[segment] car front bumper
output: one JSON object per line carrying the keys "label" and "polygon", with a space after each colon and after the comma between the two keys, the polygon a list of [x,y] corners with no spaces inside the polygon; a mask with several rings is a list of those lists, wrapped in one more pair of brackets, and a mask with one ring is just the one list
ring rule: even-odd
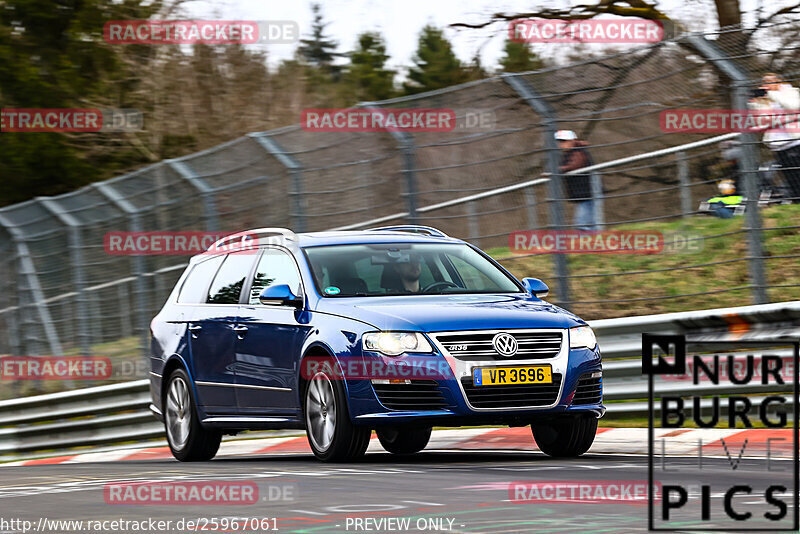
{"label": "car front bumper", "polygon": [[[599,418],[606,412],[602,400],[602,367],[599,349],[570,349],[565,339],[558,354],[554,358],[507,361],[488,360],[464,362],[450,356],[434,338],[437,353],[400,359],[367,353],[363,358],[368,362],[379,361],[383,370],[395,365],[405,370],[388,374],[399,378],[364,378],[348,381],[351,416],[355,423],[374,426],[406,424],[427,424],[443,426],[456,426],[488,424],[526,425],[533,421],[557,417],[584,416]],[[548,385],[551,397],[547,397],[536,385],[530,385],[531,396],[527,396],[521,386],[482,386],[479,393],[475,387],[470,388],[473,369],[477,367],[501,367],[511,365],[550,365],[553,377],[559,377],[558,386]],[[581,378],[591,380],[591,395],[576,393]],[[476,396],[485,400],[477,402]],[[391,385],[396,386],[393,394]]]}

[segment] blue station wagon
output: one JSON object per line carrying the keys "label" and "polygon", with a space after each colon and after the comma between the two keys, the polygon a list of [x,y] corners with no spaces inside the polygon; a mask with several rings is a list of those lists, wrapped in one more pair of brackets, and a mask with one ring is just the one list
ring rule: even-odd
{"label": "blue station wagon", "polygon": [[[533,438],[542,452],[557,457],[579,456],[590,448],[603,412],[601,354],[590,326],[570,312],[544,301],[548,287],[535,277],[520,281],[477,247],[426,226],[397,226],[360,231],[295,234],[285,229],[257,229],[223,238],[204,254],[193,257],[159,314],[152,320],[151,384],[152,410],[164,423],[171,452],[181,461],[209,460],[217,453],[222,435],[257,429],[305,429],[313,453],[322,461],[351,461],[364,455],[373,429],[387,452],[412,455],[427,446],[433,426],[496,425],[531,426]],[[226,247],[246,235],[248,247]]]}

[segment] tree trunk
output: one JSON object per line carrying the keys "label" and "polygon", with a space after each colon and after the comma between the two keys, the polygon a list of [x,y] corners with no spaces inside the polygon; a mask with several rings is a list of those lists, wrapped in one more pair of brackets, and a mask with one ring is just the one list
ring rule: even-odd
{"label": "tree trunk", "polygon": [[725,54],[732,56],[740,56],[745,54],[748,36],[742,29],[742,15],[739,0],[715,0],[715,4],[717,12],[718,22],[721,29],[732,27],[740,28],[740,31],[730,31],[721,33],[719,37],[718,44]]}

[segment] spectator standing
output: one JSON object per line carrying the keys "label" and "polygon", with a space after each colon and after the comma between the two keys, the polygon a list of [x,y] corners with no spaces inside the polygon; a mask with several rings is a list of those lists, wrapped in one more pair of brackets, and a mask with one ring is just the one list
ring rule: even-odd
{"label": "spectator standing", "polygon": [[[580,230],[596,230],[595,217],[596,204],[591,192],[591,177],[589,172],[565,176],[567,199],[575,205],[573,225]],[[587,149],[588,144],[578,139],[577,134],[570,130],[560,130],[555,133],[555,138],[561,151],[561,160],[559,168],[560,174],[593,165],[593,161]]]}

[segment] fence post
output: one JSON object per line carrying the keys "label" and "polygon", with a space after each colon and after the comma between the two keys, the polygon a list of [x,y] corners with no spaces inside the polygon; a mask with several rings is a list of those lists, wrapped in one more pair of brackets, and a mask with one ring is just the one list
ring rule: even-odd
{"label": "fence post", "polygon": [[404,168],[403,172],[405,176],[407,201],[407,207],[409,214],[409,223],[414,224],[418,223],[417,204],[416,171],[416,149],[412,135],[402,132],[398,132],[398,138],[402,138],[401,144],[404,158]]}
{"label": "fence post", "polygon": [[[135,332],[140,336],[140,349],[144,358],[149,358],[149,316],[146,298],[146,286],[144,277],[146,269],[144,256],[132,255],[132,265],[135,297],[133,311]],[[124,197],[108,182],[99,182],[91,185],[96,189],[116,207],[128,216],[129,231],[134,232],[142,232],[142,227],[140,216],[140,210]]]}
{"label": "fence post", "polygon": [[[7,320],[9,335],[9,350],[11,355],[17,356],[24,355],[21,343],[21,336],[19,326],[20,306],[12,304],[9,307]],[[12,302],[10,291],[8,303]]]}
{"label": "fence post", "polygon": [[[557,120],[555,111],[520,75],[504,74],[503,78],[526,102],[534,111],[542,117],[544,129],[544,144],[546,151],[546,163],[545,167],[551,178],[548,183],[549,191],[550,219],[548,227],[557,230],[563,228],[563,175],[559,172],[560,158],[560,152],[556,142]],[[567,259],[564,254],[553,254],[555,271],[555,277],[558,282],[558,297],[560,305],[566,306],[570,303]]]}
{"label": "fence post", "polygon": [[88,327],[95,323],[100,317],[92,317],[87,304],[86,286],[84,273],[85,263],[83,257],[83,249],[81,233],[81,223],[73,216],[62,208],[55,200],[44,197],[37,197],[36,200],[62,224],[67,228],[69,252],[74,289],[77,294],[76,302],[77,312],[77,317],[73,318],[78,322],[77,335],[82,355],[91,356],[92,337]]}
{"label": "fence post", "polygon": [[[418,215],[417,195],[416,178],[416,148],[413,136],[407,132],[394,130],[390,130],[389,133],[397,142],[403,157],[403,168],[401,172],[405,178],[405,192],[408,214],[408,220],[409,224],[418,224],[419,220]],[[357,107],[379,112],[383,111],[376,103],[368,102],[358,103]]]}
{"label": "fence post", "polygon": [[[754,304],[763,304],[769,302],[766,292],[766,284],[763,261],[764,255],[762,246],[761,221],[758,204],[759,196],[758,172],[759,166],[756,135],[751,132],[741,133],[741,156],[739,160],[739,168],[744,180],[745,214],[745,226],[748,236],[748,264],[749,274],[752,281],[752,299]],[[701,35],[691,35],[687,37],[688,42],[726,76],[733,81],[733,104],[735,108],[742,110],[748,109],[749,93],[750,88],[748,76],[732,59],[727,56],[715,45],[707,40]]]}
{"label": "fence post", "polygon": [[681,211],[682,217],[687,218],[692,212],[692,197],[690,185],[688,161],[685,151],[680,151],[676,153],[676,159],[680,189],[679,190],[680,195]]}
{"label": "fence post", "polygon": [[130,292],[127,287],[127,283],[118,283],[117,294],[118,302],[120,309],[120,327],[123,337],[128,337],[132,336],[134,331],[129,310],[129,302]]}
{"label": "fence post", "polygon": [[14,283],[17,273],[15,266],[15,256],[11,236],[4,227],[0,225],[0,245],[3,245],[0,249],[0,271],[3,275],[0,281],[0,298],[3,306],[0,312],[3,316],[7,330],[7,350],[10,355],[19,356],[24,354],[20,347],[20,334],[18,323],[20,309],[14,299],[16,284]]}
{"label": "fence post", "polygon": [[472,201],[466,203],[468,230],[468,241],[474,245],[479,247],[480,226],[476,210],[476,202]]}
{"label": "fence post", "polygon": [[[12,237],[16,248],[18,263],[18,275],[19,279],[18,292],[18,303],[21,320],[18,326],[22,336],[21,349],[28,355],[32,355],[34,351],[27,350],[27,334],[25,334],[25,309],[29,307],[34,308],[39,316],[51,354],[59,356],[63,355],[61,344],[56,330],[44,298],[44,293],[41,287],[33,260],[24,235],[21,229],[12,222],[4,215],[0,214],[0,226],[4,226]],[[23,283],[27,283],[27,289],[30,293],[29,297],[24,296]]]}
{"label": "fence post", "polygon": [[213,189],[185,162],[180,160],[166,160],[165,163],[169,165],[178,175],[189,182],[200,194],[203,200],[205,212],[206,228],[208,232],[218,232],[220,228],[218,213]]}
{"label": "fence post", "polygon": [[604,196],[602,174],[597,172],[592,172],[590,176],[591,191],[595,207],[594,212],[594,227],[601,230],[605,228],[604,203]]}
{"label": "fence post", "polygon": [[[3,310],[7,317],[5,319],[8,330],[8,346],[9,354],[16,356],[24,355],[24,352],[21,348],[20,341],[20,331],[18,325],[19,320],[20,307],[13,303],[13,294],[9,288],[6,294],[8,306]],[[9,283],[14,279],[9,275]],[[10,268],[11,262],[8,263]]]}
{"label": "fence post", "polygon": [[284,148],[271,137],[262,133],[257,134],[248,134],[253,139],[282,165],[286,168],[291,178],[293,191],[288,192],[293,201],[292,206],[293,212],[291,215],[294,222],[294,232],[301,233],[307,231],[304,188],[303,185],[303,167],[297,160],[286,152]]}
{"label": "fence post", "polygon": [[536,198],[536,194],[533,186],[524,189],[524,193],[528,224],[528,229],[534,230],[539,228],[538,217],[536,209],[537,205]]}

